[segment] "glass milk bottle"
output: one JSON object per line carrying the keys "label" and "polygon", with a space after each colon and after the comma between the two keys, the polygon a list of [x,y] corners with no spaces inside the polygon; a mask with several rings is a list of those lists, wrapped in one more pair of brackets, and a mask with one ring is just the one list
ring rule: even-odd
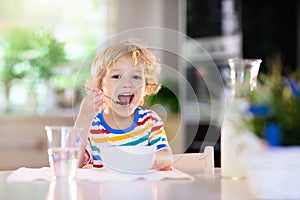
{"label": "glass milk bottle", "polygon": [[225,116],[221,131],[221,172],[223,177],[236,179],[245,177],[245,175],[242,164],[240,162],[238,155],[239,148],[238,143],[239,136],[243,131],[241,120],[243,113],[247,108],[248,104],[247,98],[249,94],[256,86],[257,78],[261,61],[263,60],[258,59],[252,59],[232,58],[228,60],[230,68],[230,94],[226,101],[225,112]]}

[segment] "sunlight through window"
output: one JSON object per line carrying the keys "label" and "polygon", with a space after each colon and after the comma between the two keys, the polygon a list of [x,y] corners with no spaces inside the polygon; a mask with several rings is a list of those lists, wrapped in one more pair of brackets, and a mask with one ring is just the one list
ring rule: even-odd
{"label": "sunlight through window", "polygon": [[[51,97],[57,94],[49,94],[65,87],[70,87],[70,81],[73,81],[72,77],[76,71],[85,61],[98,44],[105,40],[108,36],[108,0],[4,0],[0,1],[0,66],[0,101],[1,105],[6,105],[7,109],[0,110],[0,112],[8,112],[12,113],[17,110],[27,112],[29,105],[33,107],[29,109],[29,112],[37,112],[41,114],[53,109],[64,110],[61,106],[57,104],[56,99]],[[64,78],[69,80],[59,81],[65,85],[51,85],[51,83],[57,83],[57,75],[60,80]],[[36,59],[45,55],[49,57],[39,60]],[[56,50],[63,47],[61,54]],[[57,49],[52,52],[50,49],[55,47]],[[25,105],[28,108],[22,110]],[[14,31],[18,28],[19,32]],[[21,32],[25,30],[29,32]],[[16,46],[11,47],[12,44]]]}

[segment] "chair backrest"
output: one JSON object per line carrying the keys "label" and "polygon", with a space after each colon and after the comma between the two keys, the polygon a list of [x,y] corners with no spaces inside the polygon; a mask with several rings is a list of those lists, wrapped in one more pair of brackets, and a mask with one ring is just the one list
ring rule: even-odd
{"label": "chair backrest", "polygon": [[173,167],[183,171],[194,171],[206,173],[213,173],[214,169],[214,147],[210,146],[206,146],[203,153],[194,153],[174,154],[173,157]]}

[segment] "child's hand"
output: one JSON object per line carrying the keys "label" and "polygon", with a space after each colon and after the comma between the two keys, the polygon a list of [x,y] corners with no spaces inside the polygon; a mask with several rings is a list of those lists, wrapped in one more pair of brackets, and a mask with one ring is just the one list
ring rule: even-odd
{"label": "child's hand", "polygon": [[82,136],[82,142],[78,157],[79,157],[79,167],[82,167],[85,161],[84,152],[85,154],[85,148],[88,140],[88,136],[91,123],[96,114],[98,113],[103,103],[103,95],[102,91],[98,90],[93,90],[88,93],[88,95],[82,100],[79,113],[74,126],[83,128],[84,129],[84,133]]}
{"label": "child's hand", "polygon": [[170,170],[172,169],[172,165],[173,159],[171,151],[167,150],[169,149],[164,149],[157,152],[156,153],[155,158],[155,162],[152,168],[158,170],[164,170],[162,171]]}
{"label": "child's hand", "polygon": [[89,92],[87,96],[85,97],[84,98],[81,104],[80,110],[80,114],[86,116],[87,118],[89,115],[91,119],[98,113],[103,103],[103,92],[100,90],[94,90],[90,92]]}
{"label": "child's hand", "polygon": [[89,164],[85,165],[81,168],[85,169],[89,169],[93,168],[93,165],[92,164]]}

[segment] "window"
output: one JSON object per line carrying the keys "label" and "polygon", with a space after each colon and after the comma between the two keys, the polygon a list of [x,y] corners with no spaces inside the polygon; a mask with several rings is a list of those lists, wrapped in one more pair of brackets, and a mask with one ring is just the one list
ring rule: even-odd
{"label": "window", "polygon": [[[108,0],[10,0],[1,0],[0,5],[0,69],[1,84],[0,91],[0,101],[1,105],[8,105],[5,110],[1,108],[0,112],[38,112],[42,114],[56,108],[61,111],[63,106],[58,106],[55,91],[51,96],[51,92],[58,88],[51,88],[55,84],[65,85],[70,83],[61,79],[64,77],[69,78],[75,74],[99,43],[107,38],[108,32]],[[23,74],[31,67],[32,63],[28,62],[20,62],[12,67],[6,67],[9,65],[4,60],[7,44],[4,39],[10,31],[16,33],[15,29],[22,30],[29,30],[36,34],[50,34],[55,40],[63,44],[64,57],[66,61],[57,65],[53,70],[51,76],[47,82],[34,76],[37,72],[31,73],[29,77]],[[16,68],[14,72],[23,73],[21,78],[13,77],[9,85],[9,93],[5,89],[5,80],[9,79],[5,72],[9,69]],[[21,32],[19,39],[25,38],[25,32]],[[52,84],[49,85],[50,78]]]}

